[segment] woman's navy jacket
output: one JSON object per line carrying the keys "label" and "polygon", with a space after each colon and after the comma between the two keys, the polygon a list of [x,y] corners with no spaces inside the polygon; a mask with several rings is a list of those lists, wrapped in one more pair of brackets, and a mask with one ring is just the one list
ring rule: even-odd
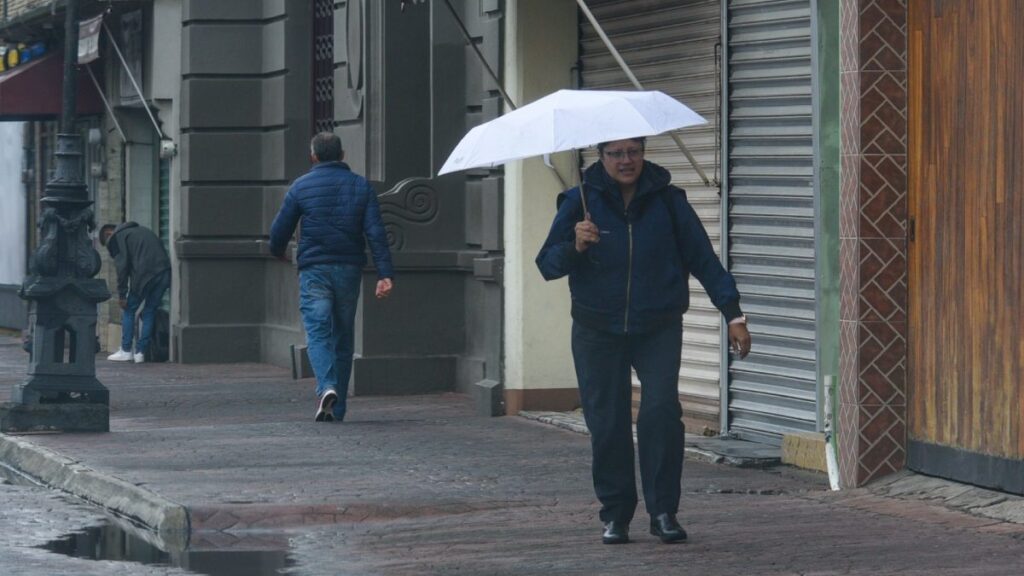
{"label": "woman's navy jacket", "polygon": [[281,208],[272,224],[270,234],[270,252],[277,257],[283,254],[301,217],[302,227],[298,247],[297,262],[300,269],[315,264],[336,263],[366,265],[366,243],[369,242],[378,276],[382,278],[394,277],[387,238],[376,194],[367,180],[351,171],[348,165],[342,162],[323,162],[317,164],[306,174],[296,179],[286,195]]}
{"label": "woman's navy jacket", "polygon": [[536,258],[536,263],[545,279],[552,280],[568,275],[574,320],[591,328],[616,333],[644,333],[679,321],[689,305],[688,279],[691,273],[698,279],[727,321],[741,315],[738,290],[732,275],[723,268],[697,215],[686,198],[685,191],[670,184],[671,178],[667,170],[650,162],[644,163],[633,200],[626,210],[617,184],[598,161],[585,171],[583,185],[592,222],[600,229],[600,241],[581,254],[575,250],[575,224],[584,218],[579,186],[559,195],[558,210],[547,239]]}

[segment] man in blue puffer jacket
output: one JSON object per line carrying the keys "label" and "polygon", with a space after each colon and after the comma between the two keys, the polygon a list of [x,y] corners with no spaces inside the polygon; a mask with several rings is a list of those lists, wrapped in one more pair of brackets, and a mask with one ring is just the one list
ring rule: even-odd
{"label": "man in blue puffer jacket", "polygon": [[585,170],[583,185],[560,195],[558,212],[536,262],[545,279],[552,280],[568,275],[572,301],[572,348],[585,421],[591,433],[593,480],[604,528],[602,541],[608,545],[629,542],[628,527],[637,506],[631,421],[631,368],[635,369],[641,382],[641,404],[637,420],[637,439],[645,507],[651,518],[650,532],[666,543],[685,541],[686,533],[677,520],[685,433],[677,390],[682,336],[681,320],[689,305],[688,275],[695,275],[729,324],[729,341],[741,358],[750,351],[750,339],[734,279],[722,266],[699,219],[682,190],[671,185],[668,170],[644,160],[645,140],[641,138],[599,144],[600,161]]}
{"label": "man in blue puffer jacket", "polygon": [[346,401],[354,349],[354,323],[360,289],[362,269],[366,262],[366,243],[369,243],[377,273],[376,298],[386,298],[393,288],[393,271],[387,238],[376,194],[366,179],[354,173],[344,161],[340,138],[332,133],[319,133],[311,142],[312,170],[295,181],[289,190],[271,227],[270,252],[278,258],[286,259],[285,251],[298,223],[302,221],[297,257],[300,280],[300,308],[307,336],[308,354],[317,382],[316,421],[343,421],[346,411]]}

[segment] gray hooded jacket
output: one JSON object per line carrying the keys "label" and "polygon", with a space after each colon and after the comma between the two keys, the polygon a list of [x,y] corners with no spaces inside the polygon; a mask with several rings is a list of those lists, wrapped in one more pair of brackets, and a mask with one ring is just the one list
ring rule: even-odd
{"label": "gray hooded jacket", "polygon": [[161,273],[170,269],[170,261],[161,241],[152,231],[133,222],[126,222],[117,227],[107,243],[108,252],[115,262],[118,279],[118,298],[126,298],[130,291],[137,296],[144,294],[148,283]]}

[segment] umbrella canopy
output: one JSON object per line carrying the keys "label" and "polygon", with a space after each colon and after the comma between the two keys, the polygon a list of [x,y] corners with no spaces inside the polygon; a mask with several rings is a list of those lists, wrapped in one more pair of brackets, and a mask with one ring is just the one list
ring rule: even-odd
{"label": "umbrella canopy", "polygon": [[689,126],[707,123],[705,119],[680,102],[659,91],[626,91],[560,90],[493,120],[473,128],[458,144],[440,171],[439,175],[470,168],[491,167],[513,160],[591,146],[603,142],[653,135]]}

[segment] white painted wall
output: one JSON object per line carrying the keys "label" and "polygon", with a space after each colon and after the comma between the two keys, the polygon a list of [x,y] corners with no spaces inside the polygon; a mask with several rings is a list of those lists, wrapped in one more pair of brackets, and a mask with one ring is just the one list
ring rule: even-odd
{"label": "white painted wall", "polygon": [[[153,4],[153,41],[161,50],[153,50],[153,96],[164,133],[177,147],[181,140],[181,0],[155,0]],[[174,242],[180,228],[181,186],[181,160],[176,154],[171,160],[170,191],[171,206],[169,254],[171,258],[170,320],[172,326],[181,324],[181,313],[178,303],[181,297],[180,271]],[[174,341],[171,337],[171,358],[175,358]]]}
{"label": "white painted wall", "polygon": [[[549,282],[544,281],[533,262],[546,237],[556,210],[555,202],[562,185],[538,157],[506,165],[504,209],[505,217],[505,320],[506,362],[505,385],[507,389],[533,389],[576,388],[576,381],[570,346],[570,298],[566,279]],[[573,68],[577,58],[577,20],[576,3],[572,0],[510,0],[506,5],[506,26],[505,67],[506,89],[518,105],[526,104],[559,89],[571,87]],[[572,181],[571,157],[564,154],[555,161],[567,181]]]}
{"label": "white painted wall", "polygon": [[[180,144],[182,11],[182,0],[155,0],[153,6],[153,41],[161,50],[152,50],[152,96],[157,107],[165,138],[172,140],[176,145]],[[172,261],[172,284],[170,290],[170,320],[173,325],[180,325],[180,269],[174,239],[179,236],[180,218],[180,159],[176,154],[170,161],[170,230],[169,255]],[[171,358],[176,356],[175,340],[171,338]]]}
{"label": "white painted wall", "polygon": [[25,275],[26,209],[25,190],[21,180],[23,156],[23,122],[0,122],[0,284],[21,284]]}

